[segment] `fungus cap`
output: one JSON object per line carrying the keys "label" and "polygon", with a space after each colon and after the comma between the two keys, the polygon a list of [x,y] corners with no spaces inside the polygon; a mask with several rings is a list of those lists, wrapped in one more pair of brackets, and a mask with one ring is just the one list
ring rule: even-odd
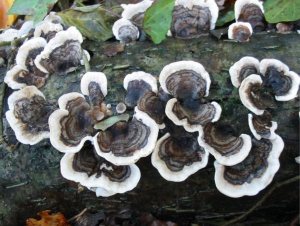
{"label": "fungus cap", "polygon": [[[250,112],[248,115],[248,121],[249,127],[253,135],[257,140],[261,140],[263,138],[269,139],[271,140],[277,137],[275,131],[277,128],[277,122],[271,121],[266,118],[267,117],[252,115]],[[266,110],[265,113],[267,112]]]}
{"label": "fungus cap", "polygon": [[[37,96],[43,100],[46,100],[42,92],[38,90],[35,86],[27,86],[22,89],[14,92],[9,96],[8,101],[9,110],[6,113],[6,118],[12,129],[14,130],[17,140],[24,144],[28,144],[33,145],[39,142],[44,139],[49,138],[49,132],[47,129],[43,130],[38,130],[34,133],[27,130],[28,124],[29,122],[23,122],[21,115],[17,116],[15,114],[16,108],[16,104],[21,101],[30,100]],[[40,118],[47,117],[47,115],[40,115],[42,116],[34,115]],[[31,107],[24,104],[21,104],[20,108],[25,107]],[[35,128],[35,125],[31,125],[32,128]],[[27,118],[30,116],[26,116]],[[33,123],[35,122],[30,122]],[[43,125],[46,126],[48,125]]]}
{"label": "fungus cap", "polygon": [[[106,131],[96,134],[93,139],[96,151],[98,155],[104,158],[108,161],[116,165],[129,165],[137,162],[140,158],[148,156],[154,150],[158,135],[159,129],[157,125],[154,120],[150,118],[147,114],[141,111],[135,106],[135,113],[132,121],[125,124],[125,129],[123,124],[120,130],[117,126],[110,127]],[[131,122],[135,128],[131,129],[126,129],[130,124]],[[129,138],[132,140],[122,141],[121,143],[120,139],[125,139]],[[112,152],[118,151],[117,155]],[[139,125],[143,128],[138,129]],[[105,152],[103,149],[105,144]],[[112,134],[107,136],[107,133]],[[127,151],[130,153],[123,153]]]}
{"label": "fungus cap", "polygon": [[47,20],[42,22],[35,27],[34,33],[34,37],[42,37],[46,38],[50,33],[52,33],[51,37],[48,38],[50,39],[54,37],[57,32],[59,32],[63,30],[63,26],[61,24],[57,23],[53,23]]}
{"label": "fungus cap", "polygon": [[229,72],[232,84],[237,88],[238,88],[243,80],[244,79],[248,76],[252,74],[258,74],[259,72],[259,68],[260,64],[258,59],[257,59],[253,57],[247,56],[242,58],[231,66],[229,70]]}
{"label": "fungus cap", "polygon": [[256,95],[253,94],[251,90],[251,87],[257,85],[261,86],[263,82],[260,76],[255,74],[251,74],[253,75],[250,75],[242,81],[241,85],[239,89],[239,94],[241,101],[242,102],[244,106],[257,115],[261,115],[264,113],[264,109],[259,109],[255,104],[252,99],[253,98],[257,99]]}
{"label": "fungus cap", "polygon": [[66,117],[69,116],[69,110],[68,106],[69,102],[78,99],[76,98],[81,98],[85,100],[83,95],[79,93],[73,92],[74,93],[70,93],[62,95],[58,100],[58,104],[60,109],[57,110],[52,113],[49,118],[50,136],[50,141],[53,147],[54,147],[61,152],[68,153],[75,153],[81,150],[85,142],[89,140],[92,141],[92,137],[91,135],[87,135],[83,137],[77,145],[68,145],[64,142],[63,142],[61,138],[62,134],[62,129],[61,120]]}
{"label": "fungus cap", "polygon": [[248,42],[251,36],[252,36],[253,30],[251,24],[247,22],[236,22],[232,24],[231,24],[228,29],[228,38],[231,39],[235,40],[239,42]]}
{"label": "fungus cap", "polygon": [[144,0],[140,2],[135,4],[121,4],[121,7],[124,9],[122,13],[122,18],[129,20],[134,16],[137,14],[142,13],[143,13],[152,5],[153,1],[151,0]]}
{"label": "fungus cap", "polygon": [[114,23],[112,29],[114,35],[116,39],[122,42],[127,43],[134,41],[138,39],[140,35],[139,29],[129,20],[124,18],[121,18]]}
{"label": "fungus cap", "polygon": [[16,76],[20,75],[25,76],[29,73],[27,69],[22,67],[18,65],[15,65],[13,68],[8,71],[7,70],[6,77],[5,75],[4,81],[10,88],[15,89],[20,89],[26,86],[28,85],[25,83],[19,82],[16,80]]}
{"label": "fungus cap", "polygon": [[204,129],[199,129],[199,134],[198,141],[200,146],[201,146],[216,158],[216,161],[223,165],[230,166],[237,164],[244,160],[248,155],[251,149],[252,145],[250,136],[246,134],[242,134],[238,137],[234,137],[233,135],[229,134],[225,134],[227,130],[223,129],[219,129],[211,124],[203,128]]}
{"label": "fungus cap", "polygon": [[[268,154],[265,164],[265,168],[262,172],[261,167],[257,169],[253,169],[258,171],[258,175],[252,174],[256,172],[253,172],[248,175],[250,181],[246,181],[242,183],[238,184],[234,184],[229,182],[224,176],[225,171],[227,167],[222,165],[216,161],[214,162],[215,168],[215,180],[216,186],[219,191],[227,196],[234,198],[245,196],[253,196],[262,190],[272,182],[273,178],[278,170],[280,166],[279,157],[284,147],[284,142],[280,136],[276,135],[276,138],[272,140],[268,140],[272,146],[270,151]],[[258,161],[262,162],[262,158],[258,154],[258,158],[251,158],[250,156],[245,160],[249,161],[250,166],[255,166],[257,165],[251,161]],[[243,166],[241,161],[240,167],[234,165],[235,168],[228,167],[236,170],[246,170]],[[250,155],[255,151],[251,150]],[[265,148],[261,151],[265,153]]]}
{"label": "fungus cap", "polygon": [[207,96],[209,95],[209,90],[211,82],[209,74],[207,72],[201,64],[197,62],[191,61],[177,61],[179,62],[174,62],[167,65],[163,68],[159,76],[159,81],[162,88],[165,93],[170,94],[176,97],[174,93],[170,93],[170,90],[168,90],[167,85],[167,79],[175,73],[179,73],[181,71],[186,71],[184,70],[190,71],[205,81],[205,85],[206,87],[204,91],[206,97]]}
{"label": "fungus cap", "polygon": [[[161,176],[165,179],[169,181],[178,182],[184,181],[186,179],[191,175],[195,173],[206,166],[208,162],[208,158],[209,154],[206,150],[202,150],[202,152],[198,151],[198,155],[201,155],[200,160],[185,164],[179,171],[173,171],[169,168],[164,160],[160,158],[159,154],[161,147],[168,139],[172,139],[171,134],[167,133],[157,141],[155,148],[151,156],[151,160],[152,164],[159,172]],[[172,145],[168,147],[173,147],[173,145]],[[180,149],[184,152],[185,150]],[[189,151],[188,149],[187,152]]]}
{"label": "fungus cap", "polygon": [[81,80],[81,90],[82,94],[89,96],[89,84],[92,82],[94,82],[98,84],[100,88],[103,95],[106,96],[107,94],[107,79],[105,74],[101,72],[88,72],[84,74]]}
{"label": "fungus cap", "polygon": [[251,4],[255,5],[260,8],[260,11],[261,9],[262,13],[264,13],[263,2],[258,0],[237,0],[235,3],[234,8],[235,18],[237,21],[239,17],[243,8],[245,5],[249,5]]}

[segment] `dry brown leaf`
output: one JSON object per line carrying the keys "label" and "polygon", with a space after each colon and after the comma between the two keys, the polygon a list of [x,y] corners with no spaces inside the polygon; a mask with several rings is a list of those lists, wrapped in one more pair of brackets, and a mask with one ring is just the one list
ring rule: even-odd
{"label": "dry brown leaf", "polygon": [[38,215],[42,218],[39,220],[35,220],[37,219],[30,218],[26,220],[26,226],[70,226],[67,221],[65,217],[62,213],[60,213],[48,214],[52,211],[48,210],[44,210],[46,211],[39,212]]}

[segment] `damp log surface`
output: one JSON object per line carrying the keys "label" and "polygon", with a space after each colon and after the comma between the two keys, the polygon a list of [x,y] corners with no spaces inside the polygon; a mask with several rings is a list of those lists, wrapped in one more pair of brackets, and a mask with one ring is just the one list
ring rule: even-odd
{"label": "damp log surface", "polygon": [[[1,146],[0,155],[0,225],[24,225],[25,219],[29,217],[35,217],[36,212],[47,209],[62,212],[69,218],[76,214],[86,207],[95,210],[115,210],[128,209],[141,212],[150,212],[160,219],[172,220],[180,225],[201,224],[205,222],[225,221],[245,212],[264,196],[269,189],[276,183],[290,178],[299,174],[299,165],[295,163],[294,158],[299,155],[299,98],[292,101],[283,103],[277,102],[277,108],[271,111],[274,118],[278,123],[278,133],[285,141],[285,148],[280,158],[281,167],[272,184],[256,196],[233,199],[223,195],[215,188],[214,177],[213,157],[211,156],[207,167],[190,176],[186,181],[179,183],[165,181],[151,164],[150,157],[141,159],[137,164],[141,168],[142,177],[138,185],[133,191],[107,198],[96,198],[93,192],[85,190],[79,193],[77,184],[67,181],[60,175],[59,164],[62,154],[52,148],[48,139],[34,146],[17,144],[12,131],[7,125],[5,118],[3,118],[3,135],[4,141]],[[221,121],[230,122],[237,131],[250,134],[247,123],[247,110],[240,102],[237,90],[231,84],[228,71],[229,67],[243,56],[254,56],[260,60],[264,58],[275,58],[281,60],[289,66],[291,70],[300,73],[300,36],[296,34],[282,35],[269,33],[265,34],[255,35],[249,43],[241,44],[223,41],[218,41],[211,37],[202,37],[201,39],[188,41],[169,39],[159,45],[155,45],[149,42],[142,42],[127,46],[123,52],[111,57],[104,55],[117,42],[103,43],[86,42],[83,47],[92,52],[91,69],[104,72],[108,78],[108,95],[105,103],[111,103],[113,107],[118,103],[124,100],[124,90],[122,86],[122,81],[125,75],[136,70],[141,70],[158,76],[164,65],[178,60],[192,60],[202,63],[212,78],[211,90],[208,99],[217,101],[223,108]],[[268,199],[246,218],[242,220],[243,224],[255,225],[261,224],[284,225],[291,221],[299,213],[299,183],[295,182],[276,189]],[[42,90],[47,98],[55,100],[61,95],[73,91],[79,91],[80,76],[85,72],[83,67],[74,73],[64,76],[52,75]],[[7,109],[7,98],[11,91],[6,87],[2,116]],[[6,70],[2,68],[0,77],[2,82]]]}

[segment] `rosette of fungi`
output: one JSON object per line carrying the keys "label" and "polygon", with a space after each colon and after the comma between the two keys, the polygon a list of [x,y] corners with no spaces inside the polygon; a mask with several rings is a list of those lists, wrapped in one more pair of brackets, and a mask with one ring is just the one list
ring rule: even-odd
{"label": "rosette of fungi", "polygon": [[167,180],[177,182],[183,181],[193,174],[207,165],[209,153],[202,147],[199,144],[197,140],[198,134],[197,132],[191,133],[186,131],[183,127],[174,125],[172,122],[168,122],[166,128],[167,132],[157,141],[156,146],[152,154],[151,159],[152,164],[159,172],[162,177]]}
{"label": "rosette of fungi", "polygon": [[262,138],[269,139],[274,139],[276,136],[275,130],[277,129],[277,122],[273,121],[270,120],[272,120],[272,116],[271,115],[268,111],[263,111],[265,112],[261,115],[252,115],[250,112],[248,115],[248,121],[249,127],[253,135],[257,140],[261,140]]}
{"label": "rosette of fungi", "polygon": [[32,145],[36,144],[42,140],[49,137],[50,131],[49,133],[48,119],[49,115],[54,111],[55,107],[51,103],[47,102],[43,94],[34,86],[28,86],[20,90],[13,92],[8,99],[8,103],[9,109],[6,113],[6,118],[12,129],[14,130],[17,140],[24,144],[28,144]]}
{"label": "rosette of fungi", "polygon": [[141,111],[136,107],[135,112],[131,120],[127,122],[118,122],[110,127],[104,131],[98,132],[94,138],[94,143],[97,153],[108,161],[116,165],[129,165],[134,163],[138,161],[141,157],[145,157],[152,153],[156,143],[158,135],[159,128],[155,121],[151,118],[145,113]]}
{"label": "rosette of fungi", "polygon": [[60,162],[60,170],[63,177],[70,180],[77,182],[91,190],[95,191],[97,196],[103,196],[105,197],[113,195],[117,193],[122,193],[126,192],[135,188],[139,181],[140,177],[140,171],[138,167],[134,164],[126,166],[117,166],[107,161],[103,158],[97,155],[93,145],[89,142],[86,142],[79,152],[75,153],[66,153],[63,157]]}
{"label": "rosette of fungi", "polygon": [[40,37],[38,37],[29,40],[23,43],[21,47],[20,47],[16,56],[16,65],[10,70],[7,73],[4,80],[10,88],[15,89],[20,89],[28,85],[33,85],[39,88],[43,86],[49,74],[40,70],[37,66],[34,61],[37,55],[39,55],[43,50],[47,43],[45,39]]}
{"label": "rosette of fungi", "polygon": [[253,31],[250,23],[244,22],[236,22],[232,24],[231,24],[228,29],[228,38],[231,39],[235,40],[239,42],[247,42],[249,41],[251,36],[252,36]]}
{"label": "rosette of fungi", "polygon": [[251,143],[251,139],[249,135],[245,134],[238,135],[235,131],[232,126],[224,124],[213,123],[209,123],[199,130],[199,134],[198,141],[201,146],[205,148],[208,152],[212,154],[220,164],[229,166],[234,165],[244,160],[248,155],[250,151],[252,145]]}
{"label": "rosette of fungi", "polygon": [[[87,140],[92,140],[92,136],[94,136],[96,132],[93,126],[100,121],[109,114],[109,113],[104,102],[104,98],[107,94],[107,80],[105,74],[98,72],[88,72],[82,77],[81,84],[81,90],[82,94],[74,92],[62,95],[58,100],[59,109],[52,113],[49,118],[50,134],[50,142],[59,151],[67,153],[74,153],[79,151]],[[85,95],[89,98],[85,99],[84,95]]]}
{"label": "rosette of fungi", "polygon": [[280,136],[276,135],[276,136],[273,140],[263,139],[259,140],[253,139],[252,142],[252,148],[249,154],[245,160],[238,164],[233,166],[224,166],[216,161],[215,164],[215,181],[217,189],[222,193],[230,197],[236,198],[247,195],[248,196],[253,196],[255,195],[269,185],[273,179],[280,166],[279,157],[284,147],[284,143]]}
{"label": "rosette of fungi", "polygon": [[114,23],[114,24],[112,28],[113,33],[116,39],[122,41],[120,42],[128,43],[132,42],[138,39],[139,39],[141,32],[141,28],[142,28],[145,11],[152,5],[153,1],[151,0],[144,0],[140,2],[135,4],[121,4],[122,9],[123,7],[122,18],[118,20]]}
{"label": "rosette of fungi", "polygon": [[250,23],[254,32],[262,31],[265,30],[266,26],[266,22],[264,17],[264,13],[263,2],[262,2],[258,0],[237,0],[235,3],[234,8],[235,16],[235,20],[239,22],[246,22]]}
{"label": "rosette of fungi", "polygon": [[213,30],[218,17],[219,9],[217,5],[214,0],[176,0],[172,15],[172,20],[171,25],[170,32],[173,37],[185,39],[197,38],[204,34],[208,34],[209,30]]}
{"label": "rosette of fungi", "polygon": [[208,96],[211,81],[209,75],[201,64],[193,61],[178,61],[170,64],[164,67],[160,74],[159,79],[160,85],[164,92],[174,97],[167,102],[165,110],[166,116],[177,125],[182,126],[188,131],[193,132],[197,131],[199,127],[203,126],[209,122],[214,122],[219,120],[222,111],[220,105],[215,102],[207,102],[204,97]]}
{"label": "rosette of fungi", "polygon": [[49,73],[51,74],[55,73],[60,74],[66,74],[75,70],[81,63],[83,52],[81,46],[82,41],[83,43],[83,38],[80,32],[74,27],[71,27],[66,30],[60,31],[48,42],[44,49],[36,58],[34,62],[38,69],[45,73]]}
{"label": "rosette of fungi", "polygon": [[289,67],[280,61],[275,59],[263,59],[260,63],[260,73],[262,74],[263,82],[264,87],[270,88],[272,93],[277,101],[288,101],[293,99],[297,97],[299,87],[300,83],[300,79],[299,75],[294,72],[289,70]]}

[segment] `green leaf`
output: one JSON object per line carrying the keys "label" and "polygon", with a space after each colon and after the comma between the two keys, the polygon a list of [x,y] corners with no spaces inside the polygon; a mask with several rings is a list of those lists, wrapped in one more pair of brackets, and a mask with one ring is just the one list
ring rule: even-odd
{"label": "green leaf", "polygon": [[234,20],[235,18],[234,12],[235,11],[231,10],[229,11],[228,11],[224,14],[219,15],[218,19],[216,23],[216,26],[219,27],[224,25]]}
{"label": "green leaf", "polygon": [[144,30],[151,38],[155,44],[158,44],[162,42],[165,38],[167,33],[170,28],[171,23],[172,19],[172,12],[174,7],[175,1],[176,0],[156,0],[152,5],[152,6],[148,8],[145,14],[143,25]]}
{"label": "green leaf", "polygon": [[70,9],[57,13],[63,19],[64,23],[70,26],[76,26],[83,35],[88,38],[92,40],[99,41],[105,41],[113,37],[112,30],[112,26],[117,17],[113,16],[121,12],[121,7],[114,8],[110,11],[105,9],[99,5],[94,6],[77,7],[74,9]]}
{"label": "green leaf", "polygon": [[265,16],[267,22],[272,23],[284,22],[295,21],[300,19],[300,0],[268,0],[264,2]]}
{"label": "green leaf", "polygon": [[120,121],[126,121],[126,122],[128,121],[130,116],[127,114],[120,114],[122,115],[113,116],[102,121],[98,123],[93,127],[96,129],[98,129],[104,131],[108,128]]}
{"label": "green leaf", "polygon": [[15,0],[13,4],[8,13],[10,14],[23,15],[28,15],[32,16],[33,21],[36,22],[42,21],[45,16],[47,15],[49,9],[50,10],[51,10],[53,6],[58,0]]}

